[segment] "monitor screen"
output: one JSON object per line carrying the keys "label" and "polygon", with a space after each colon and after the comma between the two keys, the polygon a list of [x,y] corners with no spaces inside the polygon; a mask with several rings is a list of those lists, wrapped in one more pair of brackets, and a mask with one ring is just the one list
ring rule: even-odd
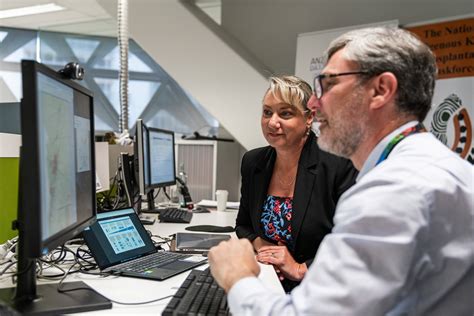
{"label": "monitor screen", "polygon": [[141,196],[146,196],[146,200],[148,205],[148,209],[141,209],[141,202],[136,212],[144,211],[149,212],[156,212],[154,201],[156,197],[153,193],[155,188],[164,187],[176,184],[175,171],[174,132],[170,131],[147,127],[141,119],[137,119],[134,149],[134,166],[135,180],[138,184],[139,192]]}
{"label": "monitor screen", "polygon": [[22,192],[26,194],[24,207],[20,208],[19,216],[26,223],[29,257],[35,257],[44,254],[78,234],[82,229],[94,221],[96,213],[95,200],[94,120],[93,113],[93,96],[88,90],[70,80],[65,80],[57,73],[41,64],[31,61],[22,61],[23,95],[21,112],[22,126],[22,141],[21,174],[26,175],[20,177]]}
{"label": "monitor screen", "polygon": [[140,194],[145,196],[155,188],[168,186],[176,184],[175,171],[174,132],[170,131],[147,127],[140,118],[136,124],[135,147],[135,176],[137,180]]}
{"label": "monitor screen", "polygon": [[77,235],[84,229],[96,221],[94,138],[93,96],[90,91],[46,66],[31,60],[22,60],[21,66],[22,72],[23,98],[21,104],[22,145],[20,151],[20,164],[18,217],[14,224],[19,232],[17,256],[17,283],[15,288],[0,288],[0,301],[5,302],[21,314],[31,314],[54,315],[111,308],[112,304],[109,300],[91,289],[83,281],[69,282],[72,290],[65,292],[60,291],[58,286],[49,284],[36,285],[37,259]]}
{"label": "monitor screen", "polygon": [[174,142],[174,133],[170,131],[162,130],[154,128],[149,128],[149,134],[148,139],[149,143],[150,179],[150,187],[159,187],[173,185],[176,183],[175,174],[175,165]]}

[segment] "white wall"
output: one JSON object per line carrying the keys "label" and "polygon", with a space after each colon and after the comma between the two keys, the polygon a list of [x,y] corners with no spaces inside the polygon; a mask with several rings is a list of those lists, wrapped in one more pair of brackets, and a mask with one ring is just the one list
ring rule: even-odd
{"label": "white wall", "polygon": [[0,133],[0,157],[5,158],[5,157],[14,158],[19,157],[19,153],[21,144],[21,135],[2,133]]}
{"label": "white wall", "polygon": [[[129,28],[130,36],[140,44],[177,82],[203,105],[231,134],[244,148],[249,149],[266,145],[260,129],[261,101],[268,86],[267,79],[211,31],[190,12],[181,2],[174,0],[141,1],[129,1]],[[110,0],[97,0],[111,15],[116,16],[116,1]]]}
{"label": "white wall", "polygon": [[297,35],[303,33],[326,30],[357,25],[398,19],[401,25],[442,18],[468,14],[474,12],[474,0],[469,0],[222,0],[222,27],[237,39],[255,56],[276,73],[294,73]]}

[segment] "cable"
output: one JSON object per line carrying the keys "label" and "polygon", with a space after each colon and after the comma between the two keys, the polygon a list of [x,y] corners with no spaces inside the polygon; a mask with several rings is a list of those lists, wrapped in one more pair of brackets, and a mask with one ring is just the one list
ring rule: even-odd
{"label": "cable", "polygon": [[167,188],[163,188],[163,191],[168,200],[171,202],[171,199],[169,195],[167,194],[166,189]]}
{"label": "cable", "polygon": [[59,254],[57,258],[55,258],[55,256],[58,252],[58,248],[55,249],[49,253],[49,254],[38,259],[40,261],[47,264],[53,264],[59,262],[61,262],[66,257],[66,253],[63,246],[61,246],[61,248],[59,250]]}
{"label": "cable", "polygon": [[[32,264],[35,262],[37,266],[36,273],[38,279],[52,280],[60,278],[57,289],[59,292],[63,293],[80,290],[88,290],[100,294],[113,303],[121,305],[142,305],[157,302],[172,297],[173,295],[166,296],[151,300],[139,302],[123,302],[111,299],[99,293],[95,290],[91,288],[82,287],[71,289],[63,289],[62,286],[68,275],[80,272],[85,274],[94,275],[101,277],[115,276],[117,274],[100,272],[89,271],[98,268],[91,254],[88,250],[82,248],[85,244],[79,246],[75,252],[69,248],[69,244],[83,240],[81,239],[75,239],[67,241],[64,245],[57,247],[49,254],[37,260],[31,260],[27,268],[22,271],[16,272],[10,272],[13,274],[7,276],[13,278],[12,283],[15,283],[15,277],[25,273],[30,269]],[[8,270],[17,264],[17,261],[12,261],[13,257],[2,263],[0,265],[6,265],[0,272],[0,277],[7,273]],[[46,275],[43,273],[50,268],[60,269],[61,273]],[[59,265],[72,261],[74,263],[66,269]],[[72,254],[75,257],[72,259],[65,259],[68,253]],[[156,235],[154,236],[166,241],[166,238]],[[77,265],[80,268],[73,270]],[[14,246],[12,244],[10,248]]]}
{"label": "cable", "polygon": [[[16,273],[12,275],[12,277],[16,277],[25,273],[30,269],[32,265],[35,260],[30,260],[30,263],[29,261],[28,267],[27,267],[22,271],[16,272]],[[17,263],[16,261],[15,263]]]}
{"label": "cable", "polygon": [[[157,190],[155,195],[153,197],[153,201],[157,198],[161,190],[161,188],[157,188],[159,189]],[[142,199],[142,202],[149,202],[148,199]]]}
{"label": "cable", "polygon": [[[90,252],[80,247],[76,250],[76,263],[80,265],[81,272],[83,272],[93,270],[98,268],[98,266],[95,261],[89,260],[93,258]],[[87,258],[82,255],[81,252],[89,257],[87,257]],[[85,262],[87,264],[82,264],[81,260]]]}
{"label": "cable", "polygon": [[157,191],[154,197],[153,196],[153,201],[156,199],[161,191],[161,186]]}
{"label": "cable", "polygon": [[17,242],[15,241],[14,243],[8,244],[8,240],[7,243],[4,244],[2,248],[5,249],[5,246],[9,247],[5,250],[4,254],[0,255],[0,261],[4,260],[7,255],[11,252],[12,252],[15,247],[17,246]]}
{"label": "cable", "polygon": [[1,271],[0,272],[0,276],[1,276],[6,273],[7,270],[18,262],[14,261],[13,261],[11,262]]}
{"label": "cable", "polygon": [[[56,264],[52,264],[46,267],[47,268],[42,267],[41,271],[38,273],[37,274],[37,279],[44,279],[49,280],[47,279],[53,280],[64,277],[65,274],[66,276],[66,270],[58,265]],[[60,270],[61,272],[62,273],[52,274],[44,274],[43,272],[48,269],[53,267]],[[71,274],[79,271],[77,270],[72,272],[71,273]]]}
{"label": "cable", "polygon": [[128,129],[128,112],[129,108],[128,99],[128,54],[129,50],[128,25],[128,0],[119,0],[118,3],[117,13],[118,31],[118,43],[120,55],[119,83],[120,101],[121,108],[119,122],[119,130],[121,133]]}
{"label": "cable", "polygon": [[123,302],[111,299],[98,292],[94,289],[89,287],[81,287],[70,289],[63,289],[62,286],[63,282],[66,278],[70,271],[76,264],[75,264],[70,267],[70,268],[65,274],[58,284],[57,291],[61,293],[65,293],[80,290],[86,290],[91,291],[103,296],[110,301],[116,304],[125,305],[140,305],[147,304],[163,300],[169,298],[174,296],[170,295],[156,299],[151,300],[147,301],[137,302]]}
{"label": "cable", "polygon": [[[75,252],[65,244],[54,249],[50,254],[39,259],[40,263],[40,270],[37,274],[37,279],[55,279],[63,277],[66,273],[65,268],[61,267],[61,265],[66,265],[71,262],[76,263]],[[47,274],[47,270],[52,268],[62,271],[59,273],[51,274]],[[67,259],[67,255],[68,253],[73,256],[72,259]],[[79,270],[71,272],[74,273],[79,272]],[[55,257],[58,253],[59,255]]]}
{"label": "cable", "polygon": [[163,237],[159,235],[151,235],[152,238],[155,237],[160,239],[164,241],[164,242],[168,242],[172,240],[173,238],[172,236],[168,237]]}
{"label": "cable", "polygon": [[162,242],[156,242],[152,239],[153,242],[156,248],[156,246],[162,246],[160,245],[165,244],[169,247],[167,248],[171,248],[171,242],[173,239],[173,237],[164,237],[157,235],[151,235],[151,238],[156,237],[162,240]]}

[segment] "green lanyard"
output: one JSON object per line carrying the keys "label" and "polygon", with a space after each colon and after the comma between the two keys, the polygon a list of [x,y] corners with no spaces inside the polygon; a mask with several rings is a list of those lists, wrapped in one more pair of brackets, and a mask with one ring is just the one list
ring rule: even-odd
{"label": "green lanyard", "polygon": [[427,131],[423,125],[422,123],[418,123],[418,124],[403,131],[392,139],[386,147],[378,160],[376,164],[377,165],[386,159],[389,155],[393,149],[400,141],[409,136],[418,133]]}

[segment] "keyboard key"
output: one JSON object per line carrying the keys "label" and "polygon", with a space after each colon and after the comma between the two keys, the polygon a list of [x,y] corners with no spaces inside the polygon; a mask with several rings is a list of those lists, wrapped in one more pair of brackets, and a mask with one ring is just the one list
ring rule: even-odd
{"label": "keyboard key", "polygon": [[171,308],[172,309],[176,308],[176,305],[177,307],[180,301],[178,300],[180,299],[174,298],[168,303],[167,308]]}
{"label": "keyboard key", "polygon": [[190,255],[186,255],[168,252],[156,252],[156,253],[148,255],[144,257],[133,260],[116,266],[115,269],[125,271],[130,271],[138,273],[142,273],[149,270],[163,266],[171,262],[173,262],[178,258],[184,259],[191,256]]}
{"label": "keyboard key", "polygon": [[169,208],[171,209],[166,209],[161,211],[159,216],[160,222],[181,223],[190,223],[193,215],[192,213],[186,210],[179,209],[173,208]]}
{"label": "keyboard key", "polygon": [[[203,271],[193,270],[177,291],[172,300],[166,307],[162,315],[230,315],[224,290],[218,286],[210,273],[209,268]],[[174,302],[179,302],[176,306]]]}

